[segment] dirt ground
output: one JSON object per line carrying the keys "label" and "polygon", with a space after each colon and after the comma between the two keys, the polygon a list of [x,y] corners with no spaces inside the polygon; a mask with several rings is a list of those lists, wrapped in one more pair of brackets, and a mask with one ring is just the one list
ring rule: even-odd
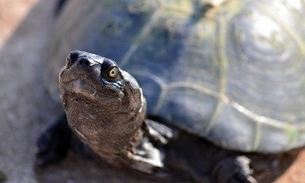
{"label": "dirt ground", "polygon": [[[141,177],[104,165],[98,165],[90,161],[82,160],[71,153],[66,161],[43,170],[35,170],[33,167],[33,162],[35,151],[35,141],[37,137],[44,129],[48,123],[51,123],[61,110],[59,104],[54,104],[48,94],[43,84],[44,65],[46,56],[48,49],[48,43],[52,29],[53,14],[52,13],[55,0],[0,0],[0,7],[0,109],[1,118],[0,127],[0,183],[3,178],[2,172],[6,177],[6,183],[80,183],[84,182],[88,183],[105,182],[155,182],[142,179]],[[294,163],[275,183],[305,183],[305,149],[298,157]]]}

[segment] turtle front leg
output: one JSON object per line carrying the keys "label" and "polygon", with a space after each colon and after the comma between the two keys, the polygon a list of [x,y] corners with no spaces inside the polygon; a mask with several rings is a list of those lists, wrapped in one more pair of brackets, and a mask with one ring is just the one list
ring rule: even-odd
{"label": "turtle front leg", "polygon": [[36,144],[37,148],[35,163],[35,166],[42,166],[62,160],[67,154],[71,144],[72,132],[69,126],[65,115],[63,114],[52,124],[48,127],[46,131],[41,134],[37,140]]}
{"label": "turtle front leg", "polygon": [[141,128],[142,134],[143,132],[143,137],[140,143],[136,148],[135,154],[129,151],[127,157],[133,161],[132,167],[142,172],[150,174],[154,174],[156,169],[162,169],[163,165],[164,153],[162,147],[163,146],[168,143],[168,142],[173,136],[173,131],[168,127],[164,125],[148,119],[146,119],[143,124]]}
{"label": "turtle front leg", "polygon": [[174,140],[169,142],[165,147],[165,157],[164,161],[165,167],[168,167],[174,171],[180,172],[187,175],[196,182],[201,183],[258,183],[252,176],[252,172],[250,168],[250,160],[245,156],[241,156],[239,153],[221,148],[201,138],[191,134],[184,132],[180,132],[178,138]]}
{"label": "turtle front leg", "polygon": [[171,182],[190,182],[190,177],[179,172],[172,171],[172,168],[167,166],[165,163],[165,159],[166,153],[164,148],[170,142],[178,137],[179,132],[178,130],[154,121],[149,119],[146,119],[141,129],[143,133],[142,139],[140,143],[136,148],[135,152],[128,152],[128,157],[132,162],[127,165],[138,171],[150,175],[154,179],[158,179],[162,181]]}
{"label": "turtle front leg", "polygon": [[149,174],[153,174],[155,169],[163,168],[163,158],[164,156],[162,151],[153,146],[153,144],[146,139],[144,137],[144,140],[142,141],[140,146],[136,148],[136,153],[134,153],[128,152],[128,158],[132,160],[132,165],[131,163],[132,168],[133,168],[139,171]]}

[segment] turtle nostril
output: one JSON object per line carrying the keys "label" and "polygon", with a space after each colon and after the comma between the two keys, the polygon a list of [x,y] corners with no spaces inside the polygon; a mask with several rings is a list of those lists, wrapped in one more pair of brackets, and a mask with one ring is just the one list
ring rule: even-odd
{"label": "turtle nostril", "polygon": [[66,67],[68,68],[72,66],[78,59],[80,54],[81,54],[80,51],[74,51],[70,52],[71,53],[67,56],[66,61]]}
{"label": "turtle nostril", "polygon": [[81,58],[79,61],[79,65],[80,65],[84,67],[89,67],[90,65],[90,61],[89,60],[85,58]]}
{"label": "turtle nostril", "polygon": [[71,63],[71,65],[75,63],[78,59],[81,53],[79,52],[81,51],[72,51],[69,55],[68,57]]}

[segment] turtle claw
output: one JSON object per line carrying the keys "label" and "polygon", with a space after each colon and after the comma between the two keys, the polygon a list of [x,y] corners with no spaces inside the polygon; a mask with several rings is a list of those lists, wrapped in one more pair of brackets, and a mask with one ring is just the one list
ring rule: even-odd
{"label": "turtle claw", "polygon": [[71,136],[71,131],[67,123],[65,116],[61,116],[55,123],[48,127],[46,131],[41,134],[36,143],[36,156],[34,164],[36,167],[40,167],[59,161],[64,158],[67,154],[70,146]]}
{"label": "turtle claw", "polygon": [[244,156],[240,156],[236,158],[235,166],[237,167],[237,170],[239,170],[232,178],[230,182],[231,183],[257,183],[257,181],[251,176],[252,172],[252,171],[249,166],[251,160]]}
{"label": "turtle claw", "polygon": [[152,141],[157,143],[160,145],[165,145],[171,140],[177,138],[179,132],[178,131],[178,130],[171,128],[165,125],[149,119],[146,119],[145,121],[146,125],[144,126],[146,131],[149,133],[147,134]]}
{"label": "turtle claw", "polygon": [[243,156],[232,156],[234,157],[229,157],[224,159],[218,163],[214,169],[213,173],[216,178],[217,182],[222,183],[257,183],[257,181],[251,176],[252,172],[249,165],[250,161],[247,157]]}
{"label": "turtle claw", "polygon": [[245,175],[241,173],[238,173],[229,180],[229,183],[259,183],[250,175]]}

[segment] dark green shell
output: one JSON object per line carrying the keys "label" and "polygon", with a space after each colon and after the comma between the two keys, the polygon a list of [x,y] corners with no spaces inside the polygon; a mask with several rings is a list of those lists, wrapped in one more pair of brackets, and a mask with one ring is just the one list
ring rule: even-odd
{"label": "dark green shell", "polygon": [[203,1],[195,0],[92,0],[88,1],[72,0],[62,13],[57,23],[51,50],[48,75],[50,90],[57,91],[55,83],[59,71],[64,63],[65,57],[71,50],[77,49],[92,52],[116,60],[121,67],[136,77],[142,87],[148,102],[148,113],[168,119],[183,129],[208,139],[216,144],[226,148],[244,151],[269,152],[278,152],[305,145],[305,0],[299,0],[229,0],[218,7],[205,6]]}

